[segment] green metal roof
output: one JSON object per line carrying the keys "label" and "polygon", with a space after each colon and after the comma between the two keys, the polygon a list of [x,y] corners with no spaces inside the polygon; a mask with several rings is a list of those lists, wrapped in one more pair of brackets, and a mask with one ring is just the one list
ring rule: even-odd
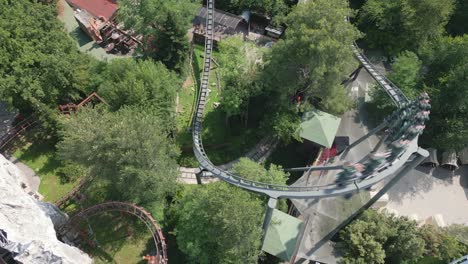
{"label": "green metal roof", "polygon": [[262,250],[283,260],[288,261],[290,260],[294,253],[298,236],[302,229],[303,222],[296,218],[280,211],[276,209],[274,209],[271,222],[266,233],[264,242]]}
{"label": "green metal roof", "polygon": [[300,125],[300,136],[303,138],[328,148],[332,146],[334,139],[340,124],[341,118],[335,116],[318,110],[314,110],[304,114],[303,122]]}

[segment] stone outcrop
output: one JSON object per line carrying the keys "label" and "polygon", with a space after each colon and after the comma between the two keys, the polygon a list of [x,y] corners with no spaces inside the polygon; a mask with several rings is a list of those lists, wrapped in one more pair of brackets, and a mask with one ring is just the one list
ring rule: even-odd
{"label": "stone outcrop", "polygon": [[13,253],[15,260],[25,263],[32,264],[61,264],[76,263],[83,264],[92,263],[90,257],[76,248],[60,242],[57,238],[54,226],[59,226],[67,220],[65,215],[58,210],[54,205],[37,201],[22,190],[20,182],[20,172],[16,166],[0,155],[0,246],[8,250]]}

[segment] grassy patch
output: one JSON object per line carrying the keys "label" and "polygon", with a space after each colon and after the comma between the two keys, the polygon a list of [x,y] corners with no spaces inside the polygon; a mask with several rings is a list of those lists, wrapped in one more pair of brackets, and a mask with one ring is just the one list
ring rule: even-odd
{"label": "grassy patch", "polygon": [[61,197],[70,191],[76,183],[74,182],[64,183],[58,175],[58,169],[62,166],[61,162],[57,159],[53,143],[48,140],[43,140],[32,143],[27,143],[22,147],[17,149],[12,155],[32,169],[33,169],[40,178],[39,192],[44,196],[44,200],[53,202]]}

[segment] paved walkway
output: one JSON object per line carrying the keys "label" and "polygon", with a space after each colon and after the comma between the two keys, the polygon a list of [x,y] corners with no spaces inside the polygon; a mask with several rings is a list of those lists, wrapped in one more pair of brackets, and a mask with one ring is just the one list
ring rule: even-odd
{"label": "paved walkway", "polygon": [[389,197],[389,202],[385,208],[396,210],[399,215],[415,217],[421,221],[440,213],[443,217],[445,224],[468,224],[468,166],[464,166],[452,173],[451,171],[439,167],[435,169],[421,166],[412,171],[400,181],[387,193]]}
{"label": "paved walkway", "polygon": [[7,157],[9,161],[10,161],[17,166],[17,168],[22,172],[18,175],[22,175],[22,179],[19,180],[27,185],[25,189],[27,193],[28,192],[31,191],[38,192],[40,183],[40,177],[35,173],[33,169],[29,168],[28,166],[21,162],[17,159],[15,157],[11,156],[12,157]]}

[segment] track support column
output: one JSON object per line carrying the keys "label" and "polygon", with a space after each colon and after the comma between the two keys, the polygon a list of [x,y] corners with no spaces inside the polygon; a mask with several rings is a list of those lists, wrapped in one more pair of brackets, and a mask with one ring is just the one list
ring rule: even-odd
{"label": "track support column", "polygon": [[263,224],[263,232],[262,245],[263,245],[266,235],[268,228],[272,218],[273,210],[276,208],[277,200],[276,198],[270,197],[268,201],[267,207],[267,211],[265,215],[264,223]]}
{"label": "track support column", "polygon": [[373,129],[368,133],[351,144],[345,149],[340,157],[343,158],[348,154],[349,150],[362,142],[371,136],[377,133],[385,128],[385,127],[389,124],[385,121],[380,124],[380,125]]}
{"label": "track support column", "polygon": [[429,154],[427,150],[420,148],[414,154],[415,156],[412,161],[404,165],[404,166],[393,178],[366,203],[354,213],[346,219],[327,235],[328,239],[331,239],[336,233],[347,225],[362,213],[368,209],[401,179],[423,161]]}

